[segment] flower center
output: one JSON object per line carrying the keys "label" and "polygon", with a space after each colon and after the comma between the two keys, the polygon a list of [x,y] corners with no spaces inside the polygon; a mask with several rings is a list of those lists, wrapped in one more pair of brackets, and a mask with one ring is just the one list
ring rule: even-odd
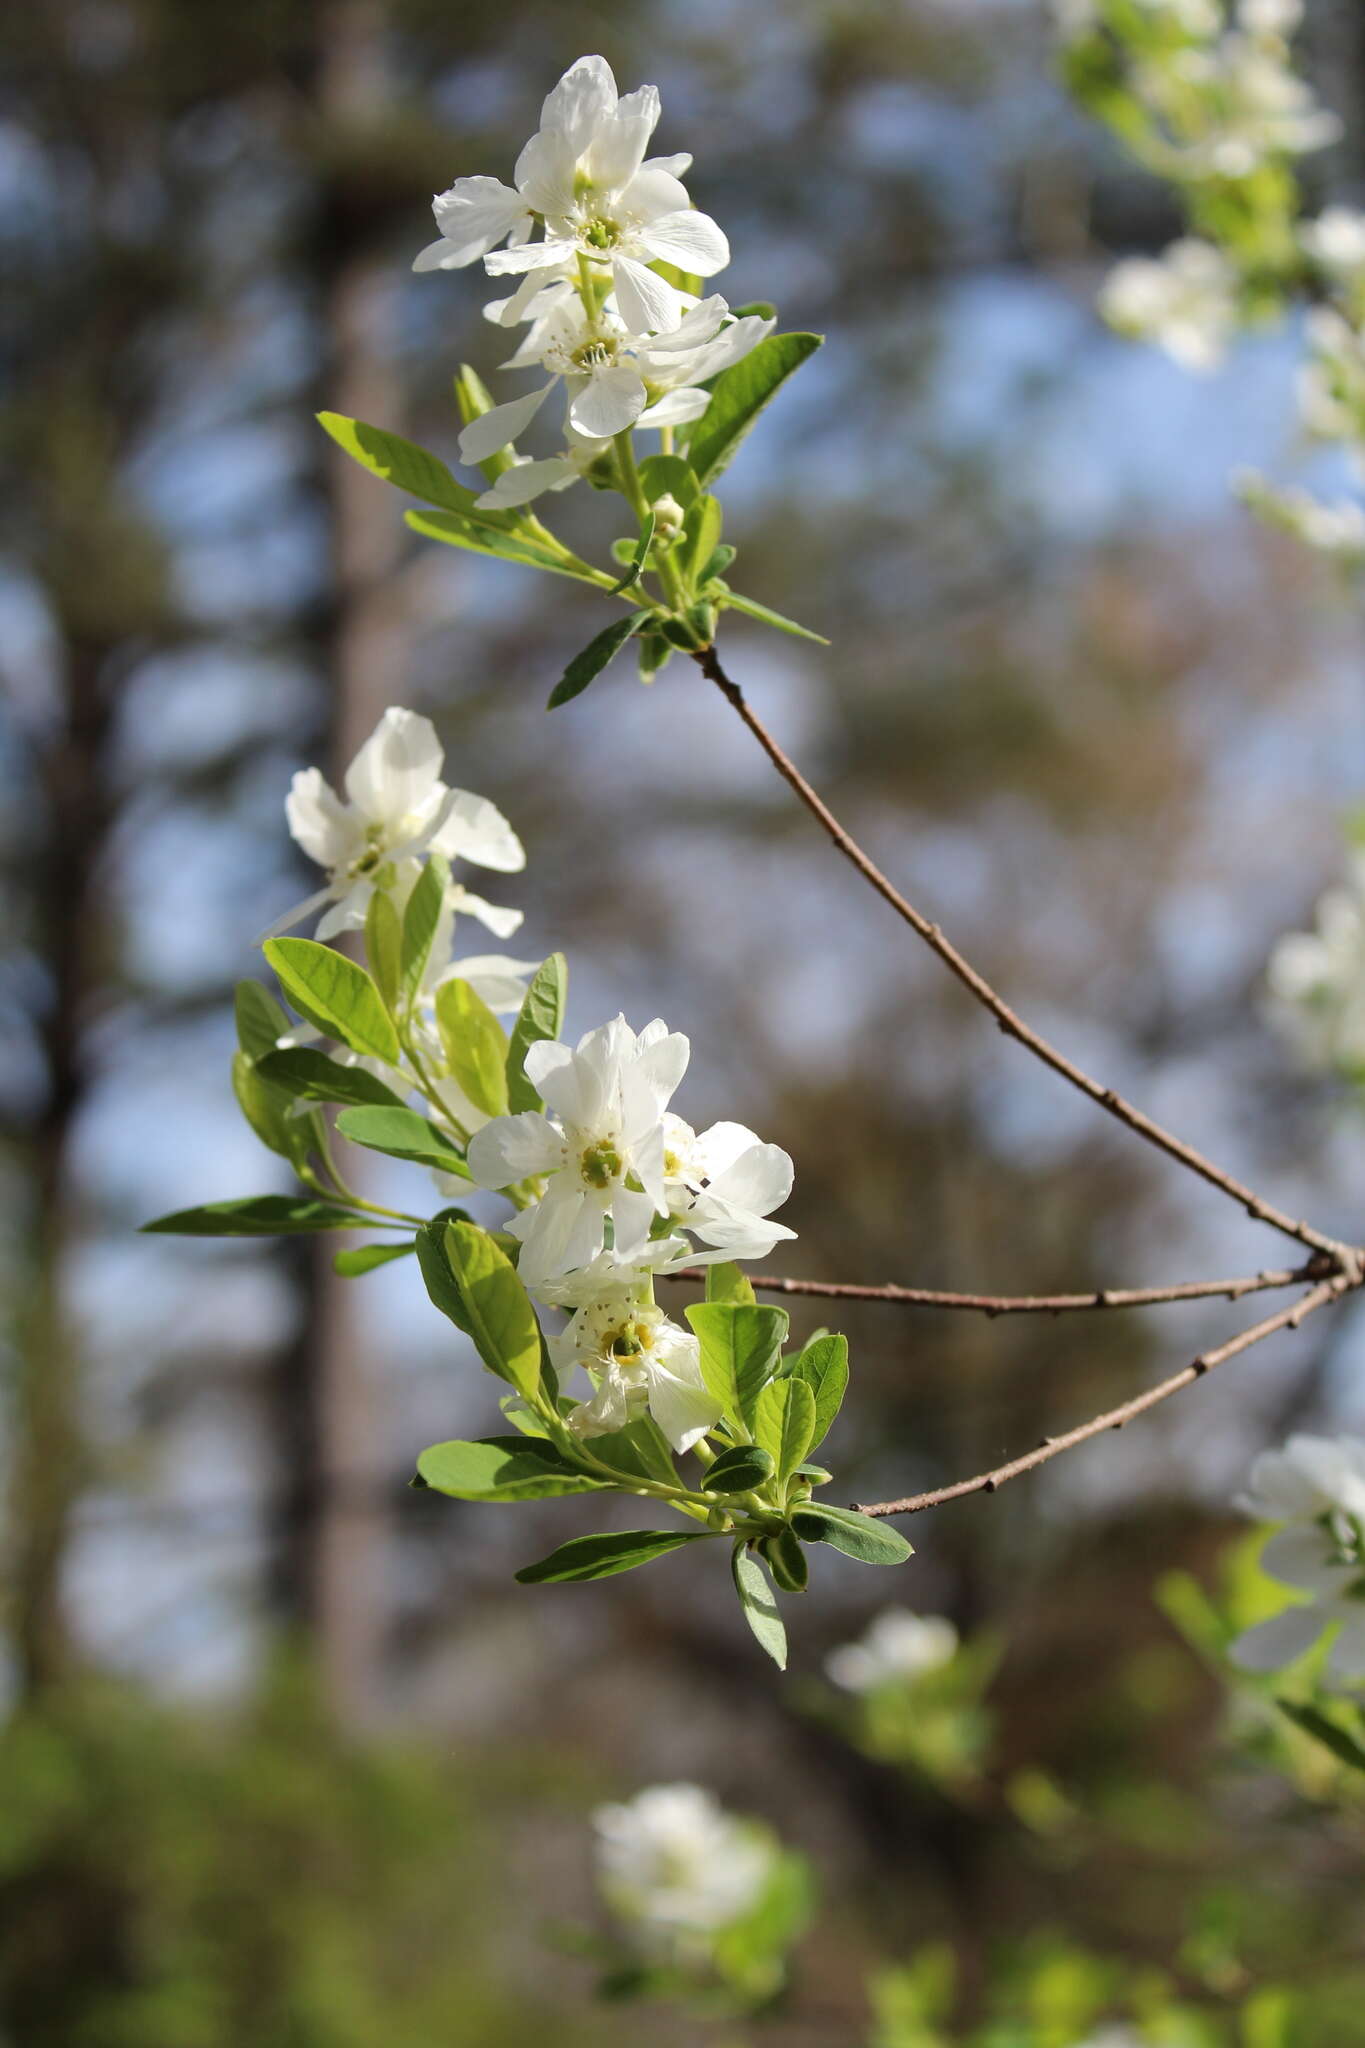
{"label": "flower center", "polygon": [[613,1140],[604,1140],[584,1151],[580,1158],[580,1172],[585,1184],[603,1191],[613,1184],[621,1175],[623,1169],[620,1155]]}
{"label": "flower center", "polygon": [[571,352],[571,360],[578,369],[589,372],[602,369],[610,365],[615,359],[617,348],[616,340],[609,338],[597,337],[582,344]]}
{"label": "flower center", "polygon": [[621,238],[621,230],[618,223],[608,217],[596,216],[585,222],[581,230],[582,240],[593,250],[607,250],[616,246]]}

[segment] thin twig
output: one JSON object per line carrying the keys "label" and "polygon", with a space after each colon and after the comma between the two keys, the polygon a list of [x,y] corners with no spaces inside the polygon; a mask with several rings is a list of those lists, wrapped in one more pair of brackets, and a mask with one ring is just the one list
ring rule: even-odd
{"label": "thin twig", "polygon": [[1023,1021],[939,928],[900,894],[829,809],[747,703],[740,686],[727,675],[713,646],[694,657],[760,744],[779,773],[825,831],[834,845],[874,889],[932,950],[976,1000],[993,1016],[1002,1031],[1022,1044],[1054,1072],[1139,1135],[1237,1202],[1250,1216],[1333,1258],[1339,1269],[1353,1276],[1361,1269],[1358,1253],[1273,1205],[1185,1141],[1165,1129],[1112,1089],[1093,1079],[1037,1031]]}
{"label": "thin twig", "polygon": [[1339,1273],[1315,1286],[1295,1303],[1247,1329],[1216,1348],[1202,1353],[1181,1371],[1134,1398],[1061,1435],[1044,1439],[1033,1451],[966,1480],[893,1501],[858,1506],[861,1513],[876,1517],[915,1513],[976,1492],[994,1493],[1006,1482],[1111,1429],[1119,1429],[1149,1409],[1204,1377],[1212,1369],[1283,1329],[1296,1329],[1312,1313],[1362,1283]]}
{"label": "thin twig", "polygon": [[[1237,1300],[1249,1294],[1294,1286],[1331,1276],[1337,1269],[1335,1258],[1320,1253],[1299,1268],[1267,1269],[1247,1276],[1128,1289],[1107,1288],[1078,1293],[1026,1296],[993,1295],[913,1288],[895,1284],[878,1285],[834,1282],[758,1274],[746,1276],[757,1293],[887,1303],[901,1306],[982,1313],[989,1318],[1022,1314],[1056,1315],[1064,1312],[1132,1308],[1211,1298]],[[659,1276],[671,1280],[704,1283],[707,1274],[704,1268],[691,1268]]]}

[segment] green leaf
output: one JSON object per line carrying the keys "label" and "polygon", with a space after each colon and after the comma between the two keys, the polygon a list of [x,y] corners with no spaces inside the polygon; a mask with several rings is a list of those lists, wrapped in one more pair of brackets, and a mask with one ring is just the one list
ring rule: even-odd
{"label": "green leaf", "polygon": [[619,1429],[594,1438],[591,1445],[592,1453],[597,1459],[633,1479],[646,1478],[677,1484],[678,1475],[668,1443],[651,1417],[645,1414]]}
{"label": "green leaf", "polygon": [[442,1220],[433,1220],[423,1225],[416,1235],[415,1246],[420,1270],[429,1296],[435,1306],[465,1334],[472,1335],[471,1323],[448,1259],[445,1240],[446,1223]]}
{"label": "green leaf", "polygon": [[655,527],[655,515],[650,509],[641,521],[639,537],[623,576],[612,588],[608,594],[614,596],[621,595],[640,580],[653,539]]}
{"label": "green leaf", "polygon": [[768,335],[749,354],[717,377],[708,409],[693,428],[688,441],[687,460],[703,486],[722,472],[763,410],[780,388],[820,346],[823,338],[806,332]]}
{"label": "green leaf", "polygon": [[574,1470],[547,1441],[525,1435],[472,1441],[453,1441],[435,1445],[423,1451],[416,1462],[419,1479],[429,1488],[463,1500],[509,1502],[609,1490],[611,1485]]}
{"label": "green leaf", "polygon": [[794,636],[825,646],[831,645],[829,639],[754,600],[740,595],[726,588],[717,600],[723,608],[737,610],[757,621]]}
{"label": "green leaf", "polygon": [[547,709],[556,708],[581,694],[602,671],[631,637],[641,630],[651,614],[638,610],[627,616],[613,621],[570,661],[547,702]]}
{"label": "green leaf", "polygon": [[292,1094],[262,1076],[261,1072],[245,1054],[238,1052],[232,1062],[232,1084],[239,1107],[255,1135],[266,1147],[298,1168],[305,1162],[310,1148],[317,1140],[311,1116],[295,1114],[295,1099]]}
{"label": "green leaf", "polygon": [[647,457],[639,466],[640,480],[645,497],[652,504],[665,495],[670,496],[687,511],[699,495],[700,486],[696,475],[688,462],[680,456],[658,454]]}
{"label": "green leaf", "polygon": [[794,1593],[804,1592],[808,1586],[809,1570],[803,1545],[790,1526],[786,1526],[762,1539],[758,1547],[773,1576],[774,1582],[779,1590]]}
{"label": "green leaf", "polygon": [[769,1451],[756,1445],[736,1445],[721,1453],[706,1470],[702,1482],[705,1491],[731,1495],[749,1492],[765,1484],[775,1471],[775,1460]]}
{"label": "green leaf", "polygon": [[275,1051],[279,1038],[291,1030],[291,1021],[277,1001],[264,986],[254,981],[244,980],[236,985],[234,1000],[235,1023],[240,1050],[254,1062]]}
{"label": "green leaf", "polygon": [[754,1291],[747,1277],[736,1264],[718,1261],[706,1267],[705,1299],[709,1302],[726,1302],[745,1305],[755,1305]]}
{"label": "green leaf", "polygon": [[313,1047],[293,1047],[271,1052],[258,1062],[257,1073],[297,1098],[330,1103],[403,1107],[402,1098],[365,1068],[344,1065]]}
{"label": "green leaf", "polygon": [[674,651],[670,642],[660,634],[652,632],[642,632],[638,637],[638,673],[643,684],[651,684],[672,657]]}
{"label": "green leaf", "polygon": [[720,543],[723,517],[720,501],[709,493],[699,496],[688,512],[682,535],[674,551],[675,558],[691,591],[698,587],[701,571],[708,562]]}
{"label": "green leaf", "polygon": [[436,1017],[448,1068],[466,1096],[490,1118],[505,1115],[508,1109],[507,1063],[509,1042],[501,1024],[470,984],[456,977],[440,983],[435,998]]}
{"label": "green leaf", "polygon": [[463,1159],[425,1118],[410,1108],[366,1105],[344,1109],[337,1118],[337,1131],[345,1138],[368,1149],[468,1179],[468,1171]]}
{"label": "green leaf", "polygon": [[436,934],[450,879],[450,867],[441,857],[433,855],[428,858],[408,898],[402,917],[400,948],[400,992],[405,1002],[411,1002],[419,990]]}
{"label": "green leaf", "polygon": [[558,1039],[562,1029],[567,991],[567,963],[564,954],[554,953],[544,962],[533,978],[509,1039],[506,1060],[506,1072],[508,1107],[512,1113],[543,1108],[541,1097],[525,1075],[524,1062],[531,1045],[541,1041]]}
{"label": "green leaf", "polygon": [[306,939],[282,938],[265,941],[264,952],[291,1001],[304,1017],[361,1054],[395,1065],[402,1056],[396,1032],[375,983],[363,969],[333,948]]}
{"label": "green leaf", "polygon": [[410,529],[426,537],[479,554],[495,557],[588,583],[595,582],[590,571],[532,539],[485,522],[484,515],[465,516],[452,512],[427,513],[410,511],[404,517]]}
{"label": "green leaf", "polygon": [[686,1316],[701,1344],[700,1364],[704,1382],[731,1422],[751,1429],[759,1391],[776,1370],[788,1325],[788,1314],[782,1309],[725,1302],[709,1302],[687,1306]]}
{"label": "green leaf", "polygon": [[534,1401],[541,1387],[542,1333],[530,1300],[515,1269],[487,1231],[469,1222],[452,1222],[445,1227],[444,1250],[458,1290],[467,1329],[486,1368],[515,1387],[527,1401]]}
{"label": "green leaf", "polygon": [[[493,409],[494,400],[478,373],[469,364],[462,364],[454,382],[456,402],[462,421],[466,425]],[[490,485],[512,464],[514,457],[510,448],[501,448],[476,466]]]}
{"label": "green leaf", "polygon": [[366,1217],[315,1198],[275,1195],[229,1199],[169,1214],[140,1226],[144,1234],[170,1234],[201,1237],[229,1237],[298,1234],[334,1229],[364,1227]]}
{"label": "green leaf", "polygon": [[1341,1762],[1357,1772],[1365,1772],[1365,1744],[1337,1721],[1315,1706],[1278,1697],[1275,1704],[1286,1718],[1328,1750]]}
{"label": "green leaf", "polygon": [[824,1439],[842,1404],[849,1377],[847,1339],[841,1335],[823,1332],[809,1340],[791,1368],[791,1376],[808,1384],[814,1398],[814,1428],[807,1450],[815,1449]]}
{"label": "green leaf", "polygon": [[901,1563],[913,1554],[911,1545],[896,1531],[881,1521],[851,1510],[809,1502],[791,1514],[791,1526],[803,1540],[824,1542],[863,1562],[886,1565]]}
{"label": "green leaf", "polygon": [[333,1257],[333,1269],[341,1277],[360,1277],[372,1270],[412,1254],[416,1248],[414,1240],[395,1243],[375,1243],[360,1247],[340,1251]]}
{"label": "green leaf", "polygon": [[783,1487],[804,1458],[810,1445],[815,1425],[815,1400],[813,1392],[804,1380],[784,1377],[770,1381],[760,1389],[755,1405],[754,1435],[757,1443],[768,1450],[775,1462],[779,1484]]}
{"label": "green leaf", "polygon": [[727,544],[721,544],[715,548],[708,560],[702,566],[698,579],[698,587],[704,591],[713,580],[724,577],[736,558],[738,550],[734,546]]}
{"label": "green leaf", "polygon": [[474,505],[475,493],[457,481],[445,463],[435,455],[395,433],[326,410],[315,416],[326,432],[352,458],[371,473],[410,494],[432,504],[461,514]]}
{"label": "green leaf", "polygon": [[386,1007],[390,1012],[397,1008],[401,984],[402,925],[392,898],[384,890],[374,890],[367,909],[365,928],[365,950],[369,965]]}
{"label": "green leaf", "polygon": [[692,1542],[711,1540],[710,1532],[636,1530],[600,1533],[572,1539],[544,1559],[515,1573],[516,1581],[527,1584],[593,1580],[638,1567]]}
{"label": "green leaf", "polygon": [[742,1541],[736,1544],[732,1558],[732,1575],[744,1616],[758,1643],[780,1670],[786,1670],[788,1651],[786,1631],[777,1609],[776,1600],[760,1563]]}

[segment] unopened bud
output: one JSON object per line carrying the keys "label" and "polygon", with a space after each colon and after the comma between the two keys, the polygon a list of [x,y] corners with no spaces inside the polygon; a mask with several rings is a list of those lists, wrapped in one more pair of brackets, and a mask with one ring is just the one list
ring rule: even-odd
{"label": "unopened bud", "polygon": [[686,517],[684,508],[671,494],[665,493],[653,502],[652,508],[655,522],[654,530],[655,540],[666,545],[675,540],[682,529]]}

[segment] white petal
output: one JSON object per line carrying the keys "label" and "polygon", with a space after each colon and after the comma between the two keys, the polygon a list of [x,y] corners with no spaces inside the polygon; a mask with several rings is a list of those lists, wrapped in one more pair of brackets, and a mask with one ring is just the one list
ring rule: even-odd
{"label": "white petal", "polygon": [[448,247],[444,267],[463,267],[483,255],[527,217],[528,207],[519,193],[491,176],[458,178],[450,189],[433,200],[433,212],[439,229]]}
{"label": "white petal", "polygon": [[526,272],[555,269],[573,261],[577,253],[576,243],[567,239],[549,236],[543,241],[492,251],[484,257],[485,269],[490,276],[519,275]]}
{"label": "white petal", "polygon": [[602,1247],[605,1207],[565,1175],[561,1183],[552,1182],[543,1200],[519,1220],[532,1219],[523,1240],[524,1249],[518,1267],[529,1287],[588,1264]]}
{"label": "white petal", "polygon": [[793,1164],[789,1155],[777,1145],[754,1143],[744,1150],[735,1161],[712,1178],[707,1193],[713,1197],[759,1216],[766,1216],[790,1197],[794,1176]]}
{"label": "white petal", "polygon": [[1229,1653],[1232,1662],[1243,1669],[1254,1672],[1275,1671],[1295,1661],[1317,1641],[1325,1625],[1325,1618],[1319,1607],[1308,1605],[1291,1607],[1244,1632],[1231,1646]]}
{"label": "white petal", "polygon": [[711,394],[706,388],[685,386],[666,395],[645,410],[635,423],[639,429],[649,429],[686,424],[701,417],[709,406]]}
{"label": "white petal", "polygon": [[614,260],[613,273],[618,307],[627,327],[635,334],[650,334],[677,328],[682,318],[682,302],[675,288],[664,279],[631,257],[620,255]]}
{"label": "white petal", "polygon": [[683,1453],[693,1447],[720,1418],[720,1407],[701,1381],[699,1368],[694,1379],[677,1369],[681,1361],[670,1359],[671,1370],[662,1364],[654,1366],[649,1373],[649,1408],[654,1419],[676,1453]]}
{"label": "white petal", "polygon": [[1340,1584],[1343,1567],[1331,1563],[1329,1553],[1330,1538],[1317,1525],[1300,1523],[1280,1530],[1264,1546],[1259,1560],[1262,1571],[1285,1584],[1318,1594],[1334,1592]]}
{"label": "white petal", "polygon": [[672,165],[681,161],[684,171],[690,166],[690,158],[682,159],[652,159],[643,164],[621,195],[620,204],[623,213],[638,221],[645,221],[669,213],[688,210],[690,206],[689,194],[680,180],[682,174],[673,172]]}
{"label": "white petal", "polygon": [[459,913],[473,916],[498,938],[510,938],[524,923],[524,914],[520,909],[492,904],[475,893],[459,887],[454,906]]}
{"label": "white petal", "polygon": [[524,1069],[527,1077],[553,1111],[568,1124],[583,1130],[593,1130],[602,1119],[607,1098],[601,1066],[556,1041],[539,1041],[528,1049]]}
{"label": "white petal", "polygon": [[676,179],[684,178],[692,166],[693,156],[688,152],[679,152],[668,155],[648,159],[642,167],[642,171],[647,172],[657,171]]}
{"label": "white petal", "polygon": [[451,792],[439,827],[430,840],[431,849],[450,859],[463,859],[499,872],[520,872],[526,865],[525,850],[500,810],[488,799],[468,791],[457,789]]}
{"label": "white petal", "polygon": [[660,100],[657,87],[645,86],[621,100],[613,116],[600,124],[586,153],[583,169],[593,186],[612,194],[620,192],[635,179],[660,116]]}
{"label": "white petal", "polygon": [[471,466],[483,462],[513,441],[530,425],[553,386],[553,381],[540,389],[493,408],[467,424],[460,434],[459,443],[462,460]]}
{"label": "white petal", "polygon": [[577,431],[593,438],[608,439],[631,426],[646,405],[647,393],[637,370],[626,364],[619,363],[588,377],[575,393],[569,407],[569,421]]}
{"label": "white petal", "polygon": [[593,55],[578,59],[563,75],[543,102],[540,127],[559,131],[565,136],[577,157],[587,148],[600,125],[616,112],[619,99],[611,67],[602,56]]}
{"label": "white petal", "polygon": [[289,831],[294,840],[312,860],[331,870],[348,861],[362,836],[339,799],[319,770],[309,768],[297,772],[292,779],[285,807]]}
{"label": "white petal", "polygon": [[545,492],[577,480],[578,472],[573,462],[561,456],[514,463],[501,473],[490,488],[476,498],[476,505],[483,508],[505,510],[528,504]]}
{"label": "white petal", "polygon": [[331,900],[333,892],[331,886],[324,886],[280,915],[260,937],[258,943],[263,945],[266,939],[276,937],[290,930]]}
{"label": "white petal", "polygon": [[496,1015],[519,1012],[526,995],[528,979],[538,968],[539,962],[525,962],[499,955],[470,956],[453,963],[451,974],[467,982]]}
{"label": "white petal", "polygon": [[649,221],[640,229],[640,239],[652,258],[667,261],[688,272],[707,277],[724,268],[730,261],[729,244],[723,232],[709,216],[694,210],[680,210]]}
{"label": "white petal", "polygon": [[656,1211],[655,1201],[648,1192],[640,1193],[619,1187],[615,1193],[611,1208],[614,1232],[613,1251],[621,1259],[629,1262],[638,1258],[647,1242]]}
{"label": "white petal", "polygon": [[368,821],[396,826],[422,810],[439,788],[443,750],[430,720],[400,707],[390,707],[383,715],[371,737],[364,743],[345,774],[346,794]]}
{"label": "white petal", "polygon": [[542,129],[528,141],[517,160],[514,177],[525,204],[547,219],[556,220],[572,215],[576,203],[575,182],[577,154],[570,140],[558,130]]}
{"label": "white petal", "polygon": [[551,1172],[563,1162],[563,1140],[545,1116],[531,1110],[513,1116],[496,1118],[476,1134],[469,1147],[467,1162],[474,1182],[483,1188],[502,1189],[528,1176]]}
{"label": "white petal", "polygon": [[412,270],[418,274],[443,269],[462,268],[466,259],[448,242],[443,239],[424,246],[412,263]]}
{"label": "white petal", "polygon": [[1327,1662],[1327,1676],[1339,1683],[1353,1684],[1365,1678],[1365,1617],[1355,1612],[1347,1612],[1341,1618],[1340,1630],[1330,1650]]}

